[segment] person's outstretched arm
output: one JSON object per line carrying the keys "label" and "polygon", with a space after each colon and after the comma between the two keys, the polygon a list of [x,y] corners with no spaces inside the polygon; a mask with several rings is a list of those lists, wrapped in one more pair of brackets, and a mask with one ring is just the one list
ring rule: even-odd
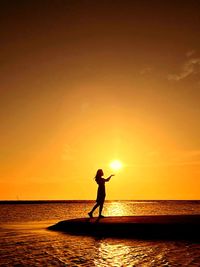
{"label": "person's outstretched arm", "polygon": [[113,174],[111,175],[107,178],[105,180],[107,183],[111,178],[113,176],[115,175]]}

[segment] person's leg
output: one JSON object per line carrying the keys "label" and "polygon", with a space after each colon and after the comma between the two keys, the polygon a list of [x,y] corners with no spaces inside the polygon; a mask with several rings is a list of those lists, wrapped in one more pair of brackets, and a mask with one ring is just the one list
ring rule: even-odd
{"label": "person's leg", "polygon": [[99,205],[99,203],[96,203],[92,209],[88,214],[90,217],[93,217],[93,213],[95,210]]}
{"label": "person's leg", "polygon": [[99,209],[99,217],[103,216],[102,215],[101,213],[102,213],[104,202],[102,202],[101,204],[100,202]]}

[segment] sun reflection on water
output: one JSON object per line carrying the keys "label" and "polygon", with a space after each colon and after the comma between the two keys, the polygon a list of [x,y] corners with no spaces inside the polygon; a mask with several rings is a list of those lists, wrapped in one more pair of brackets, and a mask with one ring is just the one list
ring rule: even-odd
{"label": "sun reflection on water", "polygon": [[129,214],[128,207],[128,206],[123,203],[116,201],[114,203],[114,201],[106,205],[105,209],[106,211],[106,215],[109,216],[127,216],[128,212]]}
{"label": "sun reflection on water", "polygon": [[131,264],[132,256],[130,252],[130,248],[131,247],[120,244],[110,244],[104,242],[100,243],[100,244],[98,252],[100,252],[99,253],[96,259],[94,259],[94,262],[95,266],[101,267],[108,266],[116,266],[114,267],[123,266],[132,266]]}

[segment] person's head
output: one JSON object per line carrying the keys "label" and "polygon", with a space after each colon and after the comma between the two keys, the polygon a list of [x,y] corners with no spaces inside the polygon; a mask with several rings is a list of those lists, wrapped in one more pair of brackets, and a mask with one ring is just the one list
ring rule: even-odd
{"label": "person's head", "polygon": [[98,169],[96,174],[95,178],[99,178],[103,176],[104,174],[102,169]]}

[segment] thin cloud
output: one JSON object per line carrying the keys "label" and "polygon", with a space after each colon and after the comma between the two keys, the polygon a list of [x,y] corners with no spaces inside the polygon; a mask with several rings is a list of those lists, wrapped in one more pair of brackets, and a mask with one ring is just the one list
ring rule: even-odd
{"label": "thin cloud", "polygon": [[146,67],[140,71],[140,74],[143,75],[151,74],[152,72],[152,68],[150,67]]}
{"label": "thin cloud", "polygon": [[69,146],[71,145],[66,144],[64,148],[64,150],[62,156],[61,155],[62,160],[66,161],[70,161],[74,160],[74,150]]}
{"label": "thin cloud", "polygon": [[175,153],[172,159],[173,162],[176,163],[183,165],[191,165],[195,164],[199,165],[200,163],[200,150],[187,150],[183,151],[179,151]]}
{"label": "thin cloud", "polygon": [[191,50],[187,52],[186,55],[188,57],[190,57],[195,54],[195,50]]}
{"label": "thin cloud", "polygon": [[183,65],[181,69],[182,69],[180,73],[178,74],[172,74],[168,75],[168,80],[172,80],[179,81],[183,79],[188,77],[189,76],[194,75],[200,73],[200,58],[189,58]]}
{"label": "thin cloud", "polygon": [[90,103],[87,101],[83,102],[81,104],[81,112],[83,113],[87,112],[90,108]]}
{"label": "thin cloud", "polygon": [[[179,151],[174,151],[167,153],[160,152],[156,151],[149,153],[148,154],[146,159],[142,165],[155,166],[175,166],[194,165],[200,165],[200,150],[183,150]],[[149,162],[149,163],[146,162],[150,161]]]}

